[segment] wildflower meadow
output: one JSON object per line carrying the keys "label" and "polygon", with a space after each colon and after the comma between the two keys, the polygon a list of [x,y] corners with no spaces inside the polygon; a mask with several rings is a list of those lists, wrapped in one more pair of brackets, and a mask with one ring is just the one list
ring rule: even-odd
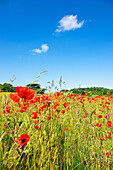
{"label": "wildflower meadow", "polygon": [[0,93],[0,170],[39,170],[81,170],[85,169],[88,170],[109,169],[113,169],[113,96],[110,96],[109,94],[101,96],[88,96],[87,94],[81,95],[69,93],[56,92],[54,93],[48,93],[37,95],[35,91],[26,87],[19,87],[21,86],[15,88],[16,93],[6,93],[4,94]]}

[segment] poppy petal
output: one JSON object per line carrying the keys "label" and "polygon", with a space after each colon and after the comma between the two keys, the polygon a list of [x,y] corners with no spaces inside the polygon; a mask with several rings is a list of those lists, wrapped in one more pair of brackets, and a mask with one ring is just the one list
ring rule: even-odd
{"label": "poppy petal", "polygon": [[10,93],[10,97],[14,102],[19,103],[20,99],[20,98],[17,94],[13,93]]}

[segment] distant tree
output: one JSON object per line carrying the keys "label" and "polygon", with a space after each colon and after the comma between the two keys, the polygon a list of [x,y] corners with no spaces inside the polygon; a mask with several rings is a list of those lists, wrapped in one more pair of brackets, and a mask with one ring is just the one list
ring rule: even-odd
{"label": "distant tree", "polygon": [[30,83],[32,84],[27,84],[29,85],[25,86],[36,91],[37,94],[41,94],[45,92],[46,89],[42,89],[40,88],[40,84]]}
{"label": "distant tree", "polygon": [[0,84],[0,92],[2,90],[3,86],[4,85]]}
{"label": "distant tree", "polygon": [[2,89],[1,90],[5,92],[14,92],[14,88],[12,84],[6,83],[5,82],[2,86]]}
{"label": "distant tree", "polygon": [[110,94],[108,95],[112,95],[113,97],[113,89],[112,89],[111,90],[110,89],[108,93]]}
{"label": "distant tree", "polygon": [[70,90],[64,89],[63,89],[59,92],[64,92],[62,93],[67,92]]}
{"label": "distant tree", "polygon": [[27,87],[34,90],[40,89],[40,84],[30,83],[32,84],[29,84],[25,87]]}

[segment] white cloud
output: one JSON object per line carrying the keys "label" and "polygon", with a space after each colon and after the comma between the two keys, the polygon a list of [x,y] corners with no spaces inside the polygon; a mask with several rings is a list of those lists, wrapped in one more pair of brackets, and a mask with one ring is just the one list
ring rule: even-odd
{"label": "white cloud", "polygon": [[33,51],[37,53],[41,53],[42,51],[39,49],[34,49]]}
{"label": "white cloud", "polygon": [[41,44],[42,52],[44,52],[48,51],[49,48],[47,44],[43,44],[42,46]]}
{"label": "white cloud", "polygon": [[44,53],[48,51],[49,47],[47,44],[42,44],[40,49],[38,48],[39,49],[34,49],[32,50],[33,52],[41,54],[43,51]]}
{"label": "white cloud", "polygon": [[84,20],[82,20],[82,21],[78,23],[77,16],[78,15],[72,16],[74,15],[67,15],[63,17],[59,22],[59,26],[57,26],[57,28],[55,32],[63,32],[61,31],[65,32],[64,31],[74,30],[82,27],[84,23]]}

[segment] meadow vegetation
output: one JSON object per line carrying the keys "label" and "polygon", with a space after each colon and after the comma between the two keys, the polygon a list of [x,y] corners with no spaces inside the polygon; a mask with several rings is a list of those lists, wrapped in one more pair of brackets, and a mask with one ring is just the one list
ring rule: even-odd
{"label": "meadow vegetation", "polygon": [[89,96],[86,94],[81,95],[69,93],[55,92],[56,93],[42,94],[39,96],[37,96],[35,91],[26,87],[16,87],[15,89],[16,93],[12,93],[3,95],[1,92],[0,99],[0,169],[11,169],[16,170],[20,169],[43,170],[81,170],[85,169],[89,170],[96,169],[113,169],[113,100],[113,96],[109,95],[110,94],[99,96]]}

